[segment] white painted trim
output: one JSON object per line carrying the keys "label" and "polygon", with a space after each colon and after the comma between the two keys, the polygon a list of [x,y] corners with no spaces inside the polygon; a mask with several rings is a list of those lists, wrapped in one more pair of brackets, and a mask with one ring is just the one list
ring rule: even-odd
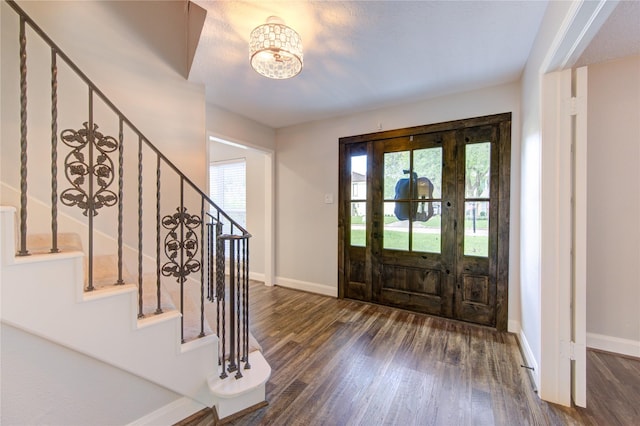
{"label": "white painted trim", "polygon": [[572,241],[571,190],[571,119],[569,112],[571,93],[571,70],[567,70],[543,75],[541,104],[542,132],[541,163],[544,168],[541,179],[541,245],[540,294],[540,357],[537,362],[541,368],[539,372],[539,396],[546,401],[567,406],[571,406],[571,366],[569,344],[571,337],[571,248]]}
{"label": "white painted trim", "polygon": [[336,287],[332,287],[322,284],[298,280],[282,277],[277,276],[276,279],[275,284],[279,286],[300,290],[307,291],[313,293],[334,297],[338,297],[338,292]]}
{"label": "white painted trim", "polygon": [[207,408],[206,406],[187,397],[182,397],[128,424],[127,426],[145,426],[147,425],[174,424],[194,414],[203,409]]}
{"label": "white painted trim", "polygon": [[252,280],[259,281],[264,283],[265,281],[265,274],[263,273],[253,272],[249,272],[249,279]]}
{"label": "white painted trim", "polygon": [[514,334],[519,335],[521,332],[521,324],[519,321],[513,320],[508,320],[508,324],[507,331]]}
{"label": "white painted trim", "polygon": [[640,340],[633,340],[598,334],[594,333],[587,333],[587,347],[600,350],[616,353],[627,356],[640,357]]}
{"label": "white painted trim", "polygon": [[587,67],[583,67],[576,70],[573,79],[573,86],[575,90],[576,107],[573,140],[573,205],[572,209],[573,223],[573,234],[572,315],[572,333],[574,344],[572,367],[572,398],[575,405],[586,408],[587,400],[586,356],[586,316],[587,304],[586,300],[587,286],[587,154]]}
{"label": "white painted trim", "polygon": [[579,0],[572,2],[569,10],[540,67],[540,74],[570,68],[575,65],[580,56],[617,5],[619,0],[599,0],[595,1]]}
{"label": "white painted trim", "polygon": [[539,367],[523,330],[520,330],[518,336],[526,365],[534,369],[532,371],[532,376],[534,380],[535,387],[539,390],[540,380]]}

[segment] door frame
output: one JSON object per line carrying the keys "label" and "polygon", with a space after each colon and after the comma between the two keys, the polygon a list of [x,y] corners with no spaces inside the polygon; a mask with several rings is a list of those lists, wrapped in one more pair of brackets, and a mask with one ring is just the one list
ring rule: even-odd
{"label": "door frame", "polygon": [[[347,241],[347,234],[350,230],[349,224],[343,212],[346,204],[350,202],[346,189],[345,177],[347,170],[346,158],[347,146],[354,143],[371,142],[428,133],[456,130],[472,127],[498,124],[500,128],[500,136],[498,153],[500,165],[498,191],[499,191],[498,234],[496,288],[496,330],[507,331],[508,315],[509,258],[510,196],[511,142],[511,134],[512,112],[425,125],[373,133],[339,138],[339,185],[338,204],[339,208],[338,227],[338,298],[344,298],[347,283],[346,256],[348,252]],[[372,189],[371,176],[367,175],[367,186]]]}

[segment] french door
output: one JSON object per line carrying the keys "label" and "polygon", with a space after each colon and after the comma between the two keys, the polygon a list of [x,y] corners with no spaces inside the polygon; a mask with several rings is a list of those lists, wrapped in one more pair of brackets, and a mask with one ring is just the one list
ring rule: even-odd
{"label": "french door", "polygon": [[510,113],[340,139],[339,246],[339,296],[346,297],[506,329],[507,315],[507,297],[509,201]]}

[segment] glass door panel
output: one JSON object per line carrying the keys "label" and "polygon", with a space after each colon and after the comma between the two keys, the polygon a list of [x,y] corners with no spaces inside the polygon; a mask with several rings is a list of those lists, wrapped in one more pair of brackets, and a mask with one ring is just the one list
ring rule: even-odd
{"label": "glass door panel", "polygon": [[350,163],[351,177],[350,184],[350,244],[353,246],[366,246],[366,210],[367,188],[367,155],[352,155]]}
{"label": "glass door panel", "polygon": [[491,175],[491,142],[486,142],[467,144],[465,148],[464,226],[463,255],[468,256],[489,257],[489,211],[491,191],[490,179]]}

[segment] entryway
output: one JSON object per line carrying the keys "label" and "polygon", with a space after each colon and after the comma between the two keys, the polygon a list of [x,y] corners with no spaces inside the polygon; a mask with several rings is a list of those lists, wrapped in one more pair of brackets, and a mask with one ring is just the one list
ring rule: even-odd
{"label": "entryway", "polygon": [[502,114],[344,138],[340,139],[339,238],[339,296],[387,305],[494,327],[505,331],[507,326],[510,146],[511,113]]}

